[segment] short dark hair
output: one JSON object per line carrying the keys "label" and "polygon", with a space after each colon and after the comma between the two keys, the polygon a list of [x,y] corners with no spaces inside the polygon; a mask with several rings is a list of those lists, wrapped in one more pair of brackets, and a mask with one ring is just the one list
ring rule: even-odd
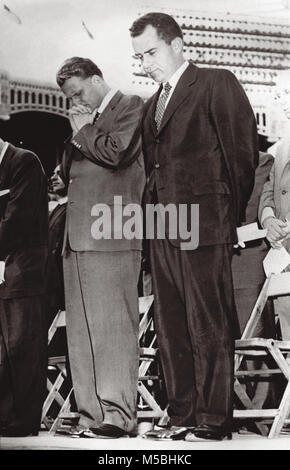
{"label": "short dark hair", "polygon": [[77,57],[73,57],[66,60],[61,67],[57,73],[56,78],[57,83],[61,88],[67,79],[75,76],[80,77],[84,79],[92,76],[97,75],[103,78],[103,75],[101,71],[98,67],[94,62],[87,58]]}
{"label": "short dark hair", "polygon": [[183,39],[183,35],[182,31],[180,27],[173,17],[167,14],[163,13],[156,12],[152,12],[144,15],[135,20],[129,30],[132,37],[136,37],[142,34],[147,26],[150,25],[156,29],[159,37],[164,40],[167,44],[171,44],[172,40],[173,40],[177,37]]}

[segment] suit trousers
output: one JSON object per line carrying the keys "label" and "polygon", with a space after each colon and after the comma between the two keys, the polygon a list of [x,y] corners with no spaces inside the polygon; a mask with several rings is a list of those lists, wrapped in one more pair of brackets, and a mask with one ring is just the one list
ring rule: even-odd
{"label": "suit trousers", "polygon": [[34,296],[30,297],[0,300],[0,425],[19,429],[23,431],[32,432],[39,429],[40,425],[42,407],[46,393],[47,359],[47,317],[45,301],[45,296]]}
{"label": "suit trousers", "polygon": [[64,258],[64,272],[68,347],[75,397],[80,417],[79,424],[88,427],[96,427],[103,423],[115,425],[129,432],[136,432],[136,411],[139,356],[138,336],[139,328],[138,295],[137,288],[141,259],[141,251],[97,252],[78,252],[68,251]]}
{"label": "suit trousers", "polygon": [[234,340],[239,334],[239,330],[233,294],[231,266],[232,246],[223,245],[200,247],[192,251],[183,251],[175,247],[166,239],[155,239],[151,241],[150,250],[154,298],[154,307],[155,323],[169,406],[168,411],[171,425],[182,426],[192,426],[203,424],[217,426],[225,430],[231,428],[233,404]]}

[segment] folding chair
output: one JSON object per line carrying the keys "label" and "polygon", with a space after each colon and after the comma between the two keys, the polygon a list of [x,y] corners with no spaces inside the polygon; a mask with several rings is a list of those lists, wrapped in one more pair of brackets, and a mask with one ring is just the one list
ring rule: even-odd
{"label": "folding chair", "polygon": [[[57,416],[65,405],[72,392],[70,381],[69,382],[66,366],[66,358],[65,354],[60,356],[52,356],[48,358],[48,365],[47,386],[48,394],[43,405],[42,412],[42,418],[41,420],[44,426],[51,432],[54,430],[56,423],[58,417],[54,418],[49,414],[53,406],[57,409]],[[59,310],[54,319],[48,331],[48,346],[50,345],[59,328],[66,326],[65,321],[65,311]],[[53,414],[55,414],[54,410]]]}
{"label": "folding chair", "polygon": [[[283,341],[271,339],[257,338],[254,337],[255,331],[268,298],[275,297],[282,295],[290,294],[290,272],[276,274],[271,274],[265,281],[251,314],[241,338],[235,342],[235,382],[234,387],[236,396],[243,405],[245,409],[241,409],[234,410],[234,418],[253,419],[257,427],[262,435],[268,435],[268,438],[278,437],[284,425],[290,423],[289,415],[290,411],[290,363],[287,356],[290,352],[290,341]],[[246,377],[269,377],[276,374],[282,374],[286,380],[286,385],[278,407],[274,409],[257,409],[256,410],[241,381]],[[275,365],[274,369],[244,370],[240,369],[243,358],[252,358],[257,356],[264,357],[270,357]]]}
{"label": "folding chair", "polygon": [[156,334],[154,330],[152,313],[153,309],[153,295],[143,297],[139,297],[139,312],[140,316],[139,331],[140,358],[139,371],[139,379],[137,388],[138,394],[138,402],[137,417],[140,419],[144,418],[151,419],[161,418],[164,413],[157,402],[158,399],[157,394],[162,392],[162,385],[160,377],[160,370],[158,364],[157,353]]}

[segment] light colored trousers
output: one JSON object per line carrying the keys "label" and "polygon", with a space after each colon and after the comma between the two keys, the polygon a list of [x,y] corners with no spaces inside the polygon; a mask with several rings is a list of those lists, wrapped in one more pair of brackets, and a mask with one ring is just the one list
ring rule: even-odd
{"label": "light colored trousers", "polygon": [[103,423],[115,425],[129,432],[135,432],[137,423],[136,414],[139,349],[138,342],[139,321],[137,284],[140,270],[141,251],[101,252],[76,252],[68,251],[64,258],[64,276],[68,346],[74,391],[80,417],[79,424],[88,427],[96,427]]}

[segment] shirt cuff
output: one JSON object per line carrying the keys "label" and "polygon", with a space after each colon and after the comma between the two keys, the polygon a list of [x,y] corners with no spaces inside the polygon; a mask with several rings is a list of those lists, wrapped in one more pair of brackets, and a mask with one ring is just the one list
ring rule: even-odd
{"label": "shirt cuff", "polygon": [[268,206],[263,209],[261,219],[261,224],[263,227],[263,224],[266,218],[271,217],[275,217],[275,215],[274,211],[272,207],[271,207]]}

